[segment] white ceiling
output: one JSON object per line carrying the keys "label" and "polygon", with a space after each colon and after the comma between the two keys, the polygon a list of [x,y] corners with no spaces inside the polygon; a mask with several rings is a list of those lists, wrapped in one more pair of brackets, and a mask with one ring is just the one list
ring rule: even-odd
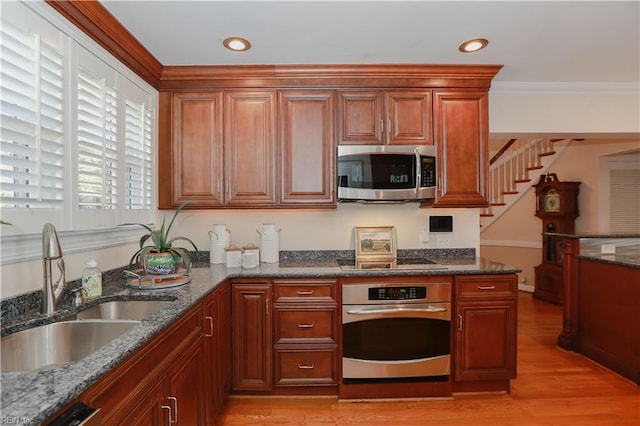
{"label": "white ceiling", "polygon": [[[504,64],[494,82],[541,82],[631,83],[640,81],[640,1],[350,1],[128,1],[102,0],[104,6],[164,65],[293,64],[406,63],[433,64]],[[236,53],[223,49],[222,40],[230,36],[241,36],[250,40],[253,46],[248,52]],[[484,51],[468,54],[458,52],[458,45],[466,39],[485,37],[491,42]]]}

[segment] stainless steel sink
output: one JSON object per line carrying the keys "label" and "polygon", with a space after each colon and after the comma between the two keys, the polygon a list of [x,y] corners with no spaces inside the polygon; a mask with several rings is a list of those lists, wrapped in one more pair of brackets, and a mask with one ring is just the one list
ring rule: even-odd
{"label": "stainless steel sink", "polygon": [[35,371],[58,367],[81,360],[131,329],[141,322],[137,321],[104,321],[89,320],[85,321],[66,321],[49,324],[25,330],[3,337],[0,343],[1,357],[0,362],[2,371]]}
{"label": "stainless steel sink", "polygon": [[77,318],[82,320],[89,319],[116,320],[142,320],[147,319],[161,310],[170,306],[174,302],[168,301],[145,301],[136,300],[132,301],[116,301],[104,302],[77,313]]}

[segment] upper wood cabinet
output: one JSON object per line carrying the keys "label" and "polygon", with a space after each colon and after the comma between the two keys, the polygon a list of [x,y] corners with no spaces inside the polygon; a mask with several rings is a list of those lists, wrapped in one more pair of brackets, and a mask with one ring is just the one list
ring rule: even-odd
{"label": "upper wood cabinet", "polygon": [[437,169],[438,185],[434,207],[487,207],[488,200],[488,92],[475,90],[434,90],[435,142],[437,149]]}
{"label": "upper wood cabinet", "polygon": [[225,177],[225,205],[231,207],[262,206],[275,206],[277,201],[276,194],[276,92],[271,90],[233,90],[224,92],[224,103]]}
{"label": "upper wood cabinet", "polygon": [[279,205],[284,206],[312,206],[335,205],[335,164],[336,160],[335,147],[335,91],[293,90],[279,91],[279,109],[278,113],[279,133],[279,186]]}
{"label": "upper wood cabinet", "polygon": [[430,90],[400,90],[396,91],[339,91],[339,144],[392,144],[399,145],[406,144],[413,145],[433,143],[432,95]]}
{"label": "upper wood cabinet", "polygon": [[[160,207],[176,207],[188,200],[200,206],[214,207],[223,205],[222,183],[223,179],[223,141],[222,122],[223,112],[222,91],[199,93],[174,93],[171,100],[171,112],[172,134],[170,146],[171,152],[170,169],[160,166],[160,176],[166,170],[171,170],[170,179],[165,179],[170,186],[171,196],[168,205]],[[164,191],[161,180],[160,191]],[[161,147],[159,155],[164,154]]]}

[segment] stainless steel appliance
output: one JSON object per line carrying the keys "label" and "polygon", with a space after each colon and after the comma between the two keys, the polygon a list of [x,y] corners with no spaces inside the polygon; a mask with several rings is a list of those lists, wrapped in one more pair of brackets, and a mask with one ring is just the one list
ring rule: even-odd
{"label": "stainless steel appliance", "polygon": [[451,284],[447,282],[429,282],[418,278],[404,282],[385,282],[345,283],[342,287],[342,330],[343,356],[342,360],[343,376],[345,383],[361,380],[413,378],[441,378],[447,380],[450,373],[451,353]]}
{"label": "stainless steel appliance", "polygon": [[338,173],[338,200],[365,201],[373,202],[412,201],[434,198],[436,186],[436,148],[431,145],[407,146],[379,145],[340,145],[338,149],[337,169]]}

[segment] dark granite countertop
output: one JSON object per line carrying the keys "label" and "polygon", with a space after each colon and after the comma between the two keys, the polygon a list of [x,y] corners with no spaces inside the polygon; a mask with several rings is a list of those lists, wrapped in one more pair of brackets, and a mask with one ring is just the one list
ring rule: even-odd
{"label": "dark granite countertop", "polygon": [[640,255],[618,254],[585,254],[576,256],[581,259],[586,259],[606,263],[634,268],[640,268]]}
{"label": "dark granite countertop", "polygon": [[342,270],[335,259],[306,258],[285,259],[273,264],[261,263],[256,269],[229,268],[219,265],[200,264],[192,270],[192,280],[189,284],[169,289],[148,291],[127,288],[123,282],[105,291],[105,295],[98,300],[79,307],[65,306],[55,315],[28,314],[2,322],[3,335],[35,326],[67,319],[74,319],[77,311],[100,302],[111,300],[130,300],[151,299],[174,300],[174,304],[158,313],[79,362],[39,372],[1,372],[1,406],[3,419],[15,419],[27,424],[37,424],[49,418],[72,400],[80,395],[101,377],[163,330],[228,278],[247,277],[286,278],[312,278],[374,276],[456,275],[469,274],[510,274],[520,272],[519,268],[506,265],[481,258],[444,256],[432,258],[437,264],[429,269],[414,270],[398,269]]}

